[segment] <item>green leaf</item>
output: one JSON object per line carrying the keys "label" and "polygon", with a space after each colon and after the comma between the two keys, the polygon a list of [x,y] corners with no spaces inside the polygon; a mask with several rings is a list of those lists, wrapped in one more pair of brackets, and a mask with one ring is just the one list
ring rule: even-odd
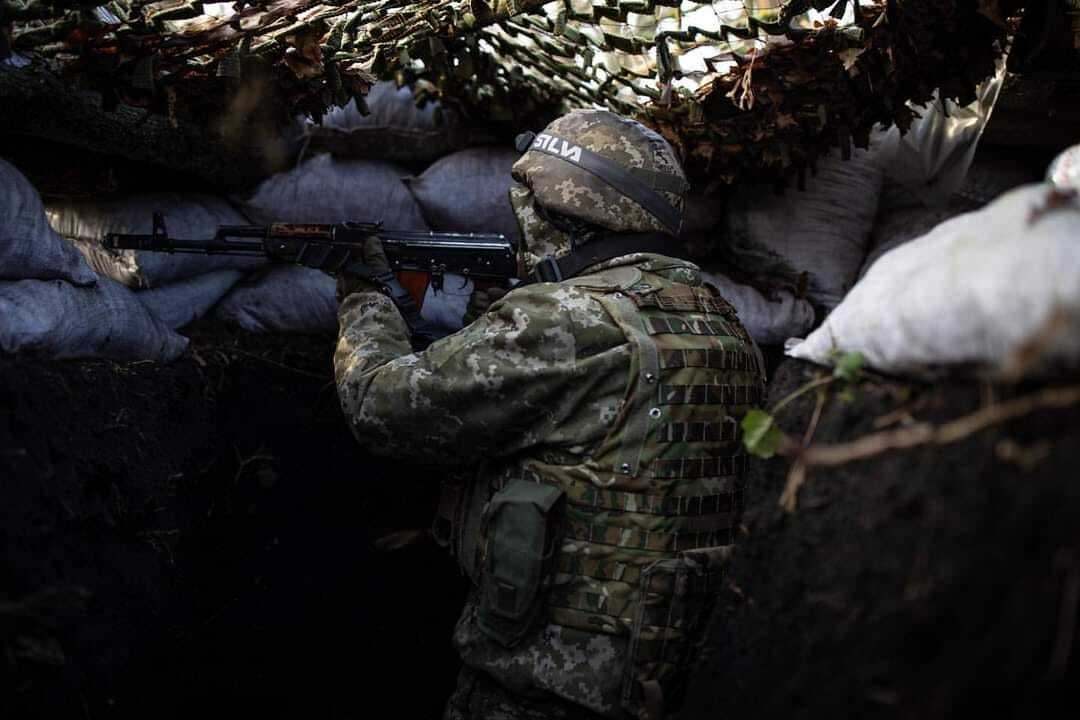
{"label": "green leaf", "polygon": [[755,409],[748,412],[741,422],[743,443],[748,453],[754,456],[765,459],[771,458],[775,453],[783,434],[775,424],[773,416],[764,411]]}
{"label": "green leaf", "polygon": [[848,352],[841,355],[836,363],[834,370],[834,376],[849,383],[854,382],[859,378],[864,361],[863,356],[858,352]]}

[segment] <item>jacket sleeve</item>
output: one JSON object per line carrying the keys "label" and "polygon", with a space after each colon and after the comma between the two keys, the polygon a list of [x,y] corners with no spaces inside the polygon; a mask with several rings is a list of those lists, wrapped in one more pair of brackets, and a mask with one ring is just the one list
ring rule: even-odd
{"label": "jacket sleeve", "polygon": [[339,313],[340,336],[334,360],[338,394],[356,437],[368,449],[377,454],[450,465],[462,465],[511,454],[542,442],[587,391],[578,380],[578,349],[570,319],[553,287],[535,286],[514,292],[492,306],[486,314],[460,332],[437,341],[421,354],[411,352],[406,327],[390,300],[374,292],[356,293],[345,298]]}

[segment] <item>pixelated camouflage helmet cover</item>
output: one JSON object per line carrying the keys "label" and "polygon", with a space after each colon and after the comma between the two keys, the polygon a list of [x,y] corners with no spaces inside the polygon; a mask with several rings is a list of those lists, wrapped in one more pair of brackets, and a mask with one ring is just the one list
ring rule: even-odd
{"label": "pixelated camouflage helmet cover", "polygon": [[606,110],[575,110],[554,121],[531,141],[531,145],[512,168],[513,178],[531,190],[535,202],[546,209],[617,232],[658,232],[677,236],[682,219],[683,197],[689,187],[676,153],[664,138],[641,124]]}

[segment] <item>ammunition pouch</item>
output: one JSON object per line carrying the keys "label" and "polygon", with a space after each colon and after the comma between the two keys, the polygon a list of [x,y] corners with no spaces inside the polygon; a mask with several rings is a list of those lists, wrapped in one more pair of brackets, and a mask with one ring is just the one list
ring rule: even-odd
{"label": "ammunition pouch", "polygon": [[513,647],[533,628],[543,608],[545,591],[552,579],[555,558],[561,538],[565,500],[565,492],[556,486],[519,479],[511,482],[491,498],[485,515],[486,548],[480,582],[480,600],[477,617],[478,627],[488,636],[504,647]]}

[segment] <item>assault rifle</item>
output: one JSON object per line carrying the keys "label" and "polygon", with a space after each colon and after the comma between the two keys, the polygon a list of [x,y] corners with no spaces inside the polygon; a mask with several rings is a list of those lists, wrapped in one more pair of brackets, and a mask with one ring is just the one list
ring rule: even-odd
{"label": "assault rifle", "polygon": [[429,281],[436,290],[441,289],[445,273],[453,273],[474,279],[481,284],[506,286],[509,280],[517,276],[516,249],[513,241],[500,234],[383,230],[381,223],[299,224],[273,224],[266,226],[221,226],[211,239],[179,239],[168,236],[163,214],[154,212],[151,234],[107,234],[102,244],[107,248],[162,252],[252,256],[263,256],[275,261],[304,265],[334,274],[360,262],[363,242],[374,234],[379,237],[392,270],[419,306]]}
{"label": "assault rifle", "polygon": [[[444,333],[420,318],[420,309],[429,283],[437,290],[441,289],[445,273],[455,273],[475,280],[479,286],[506,285],[517,275],[516,249],[512,241],[500,234],[457,233],[387,230],[379,223],[301,224],[273,224],[266,226],[221,226],[211,239],[179,239],[168,236],[162,213],[154,212],[151,234],[106,234],[103,244],[106,248],[176,253],[190,253],[266,257],[274,261],[298,264],[322,270],[330,274],[347,271],[370,280],[394,301],[410,330],[414,347],[421,350]],[[361,261],[364,241],[374,235],[380,238],[392,272],[375,272]]]}

